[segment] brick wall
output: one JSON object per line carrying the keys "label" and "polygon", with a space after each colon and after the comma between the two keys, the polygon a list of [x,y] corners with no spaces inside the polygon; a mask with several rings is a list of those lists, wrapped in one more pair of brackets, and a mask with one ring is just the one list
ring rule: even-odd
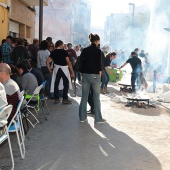
{"label": "brick wall", "polygon": [[35,36],[35,12],[34,12],[29,9],[23,4],[17,0],[11,0],[11,7],[9,17],[9,19],[14,20],[14,21],[19,23],[19,37],[27,39],[29,43],[32,43],[32,40]]}
{"label": "brick wall", "polygon": [[17,0],[11,0],[11,9],[10,13],[9,18],[13,20],[26,25],[30,27],[34,27],[35,19],[35,13],[30,10],[24,5]]}

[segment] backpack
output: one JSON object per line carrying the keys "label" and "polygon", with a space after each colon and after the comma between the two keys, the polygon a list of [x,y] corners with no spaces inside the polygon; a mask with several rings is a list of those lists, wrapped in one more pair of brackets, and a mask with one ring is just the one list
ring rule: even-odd
{"label": "backpack", "polygon": [[73,70],[78,72],[82,72],[81,71],[83,67],[83,59],[80,55],[78,58],[77,56],[77,59],[73,67]]}

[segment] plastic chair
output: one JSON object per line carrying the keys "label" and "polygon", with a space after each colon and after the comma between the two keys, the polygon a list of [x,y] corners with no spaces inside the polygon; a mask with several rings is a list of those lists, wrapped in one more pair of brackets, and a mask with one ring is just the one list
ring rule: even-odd
{"label": "plastic chair", "polygon": [[9,133],[12,132],[16,132],[17,140],[19,147],[21,155],[21,158],[24,159],[25,157],[25,142],[24,144],[25,136],[23,126],[21,114],[20,109],[23,102],[24,96],[22,96],[21,99],[18,104],[17,110],[10,123],[8,127],[8,131]]}
{"label": "plastic chair", "polygon": [[12,167],[11,170],[14,170],[14,159],[12,150],[11,143],[8,131],[7,124],[7,120],[12,110],[13,105],[12,107],[12,105],[7,105],[9,106],[5,106],[4,109],[3,107],[0,113],[0,127],[4,127],[5,129],[5,131],[3,135],[1,136],[0,137],[0,144],[4,142],[6,140],[8,140],[9,147],[11,158],[12,163]]}
{"label": "plastic chair", "polygon": [[[40,100],[42,109],[45,115],[45,113],[44,104],[46,108],[49,115],[49,111],[48,106],[46,100],[47,102],[47,98],[44,94],[44,90],[43,92],[40,96]],[[42,84],[43,85],[42,89],[45,90],[46,82],[45,80]]]}
{"label": "plastic chair", "polygon": [[[34,129],[35,127],[39,122],[39,121],[35,115],[29,110],[30,108],[35,110],[36,113],[41,109],[39,108],[40,104],[40,90],[42,89],[43,85],[38,86],[35,90],[34,89],[33,95],[27,94],[25,95],[25,99],[29,99],[26,104],[26,108],[30,115],[31,114],[33,116],[36,121],[36,122],[34,125],[28,117],[26,117],[28,121]],[[38,104],[30,104],[30,101],[33,99],[37,99]],[[45,114],[43,111],[44,115],[45,117]],[[37,106],[37,110],[36,108]]]}

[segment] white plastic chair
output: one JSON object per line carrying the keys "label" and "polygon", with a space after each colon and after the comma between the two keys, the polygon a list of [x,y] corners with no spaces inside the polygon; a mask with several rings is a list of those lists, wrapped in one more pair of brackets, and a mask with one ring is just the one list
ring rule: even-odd
{"label": "white plastic chair", "polygon": [[[33,116],[36,121],[36,122],[34,125],[28,117],[27,118],[28,121],[32,126],[34,129],[35,127],[39,122],[39,121],[35,115],[29,110],[29,108],[34,109],[37,114],[37,110],[39,111],[39,106],[40,108],[39,104],[40,106],[40,93],[39,95],[41,88],[42,90],[43,85],[38,86],[35,90],[34,89],[33,95],[30,95],[26,94],[25,99],[29,99],[27,103],[26,104],[26,108],[29,113]],[[37,99],[38,105],[36,104],[32,105],[28,103],[33,99]],[[37,107],[38,109],[35,108]]]}
{"label": "white plastic chair", "polygon": [[4,142],[6,140],[8,140],[9,147],[11,158],[12,163],[12,167],[11,170],[14,170],[14,159],[12,150],[11,143],[8,131],[7,124],[7,120],[12,110],[13,105],[12,107],[12,105],[7,105],[9,106],[6,106],[3,108],[2,109],[0,112],[0,127],[5,127],[5,131],[3,135],[1,136],[0,137],[0,144]]}
{"label": "white plastic chair", "polygon": [[[48,109],[48,106],[46,101],[47,101],[47,97],[44,95],[44,93],[43,93],[40,96],[41,107],[43,111],[45,116],[45,107],[46,107],[48,114],[49,115],[49,109]],[[46,81],[43,82],[42,85],[43,85],[42,89],[45,90],[45,86],[46,86]],[[44,107],[44,106],[46,106]],[[46,117],[45,118],[46,118]],[[47,119],[46,120],[47,120]]]}
{"label": "white plastic chair", "polygon": [[21,155],[21,158],[24,159],[25,157],[25,144],[24,142],[25,136],[23,127],[21,114],[20,111],[21,106],[23,102],[24,96],[22,96],[21,99],[18,104],[17,110],[10,123],[8,127],[8,131],[9,133],[12,132],[16,132],[17,139]]}

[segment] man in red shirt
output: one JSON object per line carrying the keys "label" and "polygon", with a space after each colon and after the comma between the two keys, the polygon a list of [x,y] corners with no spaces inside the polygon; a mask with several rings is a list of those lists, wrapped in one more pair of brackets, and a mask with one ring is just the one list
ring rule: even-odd
{"label": "man in red shirt", "polygon": [[72,64],[72,67],[74,65],[77,58],[76,52],[72,49],[72,44],[70,43],[67,44],[68,49],[66,50],[69,56],[69,59]]}

